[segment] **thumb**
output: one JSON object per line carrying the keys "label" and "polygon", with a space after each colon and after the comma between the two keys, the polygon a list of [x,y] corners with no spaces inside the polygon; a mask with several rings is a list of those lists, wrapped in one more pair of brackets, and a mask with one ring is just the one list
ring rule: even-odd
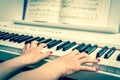
{"label": "thumb", "polygon": [[52,55],[53,52],[52,51],[48,51],[46,52],[41,54],[40,58],[43,59],[48,57]]}

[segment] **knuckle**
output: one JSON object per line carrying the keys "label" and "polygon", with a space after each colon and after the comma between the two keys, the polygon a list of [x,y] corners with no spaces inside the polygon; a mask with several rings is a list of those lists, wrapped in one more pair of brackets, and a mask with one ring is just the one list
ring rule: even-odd
{"label": "knuckle", "polygon": [[88,54],[84,52],[81,53],[85,56],[88,56]]}
{"label": "knuckle", "polygon": [[76,50],[72,50],[74,51],[72,52],[79,53],[79,50],[75,49]]}
{"label": "knuckle", "polygon": [[83,66],[85,67],[82,67],[82,70],[86,70],[87,66]]}
{"label": "knuckle", "polygon": [[27,47],[31,44],[29,43],[25,46]]}
{"label": "knuckle", "polygon": [[90,62],[90,59],[89,58],[85,58],[86,62]]}
{"label": "knuckle", "polygon": [[40,46],[45,46],[46,44],[45,43],[41,43]]}
{"label": "knuckle", "polygon": [[39,42],[35,40],[31,43],[37,43]]}

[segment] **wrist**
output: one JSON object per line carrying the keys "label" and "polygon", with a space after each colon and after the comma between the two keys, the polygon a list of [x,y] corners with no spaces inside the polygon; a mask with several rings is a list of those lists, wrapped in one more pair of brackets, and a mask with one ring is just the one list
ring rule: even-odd
{"label": "wrist", "polygon": [[[41,74],[39,73],[46,74],[46,78],[44,79],[48,80],[56,80],[60,77],[64,76],[64,68],[62,64],[55,60],[56,61],[52,60],[54,61],[51,61],[45,64],[40,67],[35,69],[35,71],[34,69],[35,73],[38,73]],[[47,79],[47,78],[48,78],[49,79]]]}
{"label": "wrist", "polygon": [[15,58],[17,63],[21,65],[23,67],[29,65],[29,64],[25,59],[24,57],[20,56]]}
{"label": "wrist", "polygon": [[51,61],[51,62],[53,66],[54,71],[57,73],[58,73],[59,77],[66,75],[65,74],[65,68],[64,63],[60,62],[56,60],[55,61]]}

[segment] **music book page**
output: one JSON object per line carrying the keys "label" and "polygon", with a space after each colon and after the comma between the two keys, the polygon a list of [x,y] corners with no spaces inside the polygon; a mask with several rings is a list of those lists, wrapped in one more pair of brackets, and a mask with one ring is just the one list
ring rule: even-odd
{"label": "music book page", "polygon": [[59,12],[61,8],[61,0],[28,0],[28,3],[26,16],[26,20],[40,21],[51,22],[55,22],[55,23],[59,21]]}
{"label": "music book page", "polygon": [[42,21],[50,23],[52,22],[53,23],[64,23],[68,24],[85,25],[107,25],[108,18],[110,5],[110,0],[28,0],[28,4],[27,8],[26,19],[24,20],[41,21]]}

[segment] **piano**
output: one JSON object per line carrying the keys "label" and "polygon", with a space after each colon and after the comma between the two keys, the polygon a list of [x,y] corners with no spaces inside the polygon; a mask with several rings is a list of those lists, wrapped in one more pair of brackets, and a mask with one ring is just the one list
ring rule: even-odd
{"label": "piano", "polygon": [[[49,50],[53,51],[53,55],[48,58],[44,59],[44,62],[47,62],[56,58],[67,54],[71,51],[75,49],[77,49],[81,52],[85,52],[94,58],[98,58],[99,57],[101,61],[97,66],[100,68],[100,71],[96,72],[91,72],[83,71],[77,72],[73,74],[66,76],[66,77],[77,80],[90,80],[94,79],[101,80],[107,79],[108,80],[120,80],[120,39],[120,35],[109,34],[90,32],[78,31],[74,31],[70,30],[53,28],[47,27],[40,25],[29,25],[15,24],[11,22],[0,22],[0,60],[4,60],[2,61],[8,60],[17,56],[20,56],[24,45],[25,43],[29,43],[34,40],[36,40],[40,43],[46,43],[47,45],[48,46],[41,51],[41,52],[45,52],[45,51]],[[37,63],[37,64],[29,66],[27,67],[34,68],[38,67],[43,64],[42,63],[42,62]]]}

